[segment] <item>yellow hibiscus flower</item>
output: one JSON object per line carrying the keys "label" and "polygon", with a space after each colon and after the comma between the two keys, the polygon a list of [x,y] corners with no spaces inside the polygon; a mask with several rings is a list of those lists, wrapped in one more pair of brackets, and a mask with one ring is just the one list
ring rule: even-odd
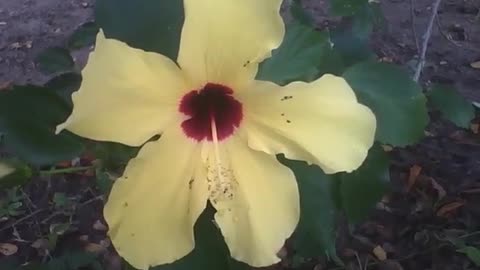
{"label": "yellow hibiscus flower", "polygon": [[[374,115],[368,108],[358,103],[354,93],[344,79],[327,74],[312,83],[295,82],[283,87],[270,82],[255,80],[259,63],[271,55],[271,51],[281,44],[285,29],[280,13],[281,0],[184,0],[185,16],[177,64],[164,56],[132,48],[119,41],[105,38],[102,32],[98,34],[96,47],[83,71],[83,82],[80,90],[73,95],[74,109],[67,121],[59,126],[57,132],[67,129],[81,136],[100,141],[113,141],[132,146],[143,146],[137,157],[130,161],[123,175],[115,183],[104,211],[112,241],[119,254],[135,267],[141,269],[173,262],[185,256],[195,248],[193,226],[209,201],[216,210],[215,221],[223,235],[233,258],[256,267],[267,266],[279,262],[277,253],[294,230],[299,220],[299,195],[294,173],[276,160],[276,154],[283,153],[287,158],[301,160],[318,165],[327,173],[354,170],[360,166],[373,143],[376,124]],[[159,133],[161,137],[158,141],[146,142]]]}

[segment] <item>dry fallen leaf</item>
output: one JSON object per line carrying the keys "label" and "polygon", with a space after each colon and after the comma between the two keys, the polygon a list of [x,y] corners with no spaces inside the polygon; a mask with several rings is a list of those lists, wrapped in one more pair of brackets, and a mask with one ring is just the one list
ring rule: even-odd
{"label": "dry fallen leaf", "polygon": [[393,151],[394,148],[392,146],[388,145],[382,145],[382,147],[385,152],[389,152]]}
{"label": "dry fallen leaf", "polygon": [[7,90],[11,87],[12,83],[12,81],[8,81],[0,83],[0,91]]}
{"label": "dry fallen leaf", "polygon": [[435,134],[432,132],[428,131],[424,131],[424,135],[427,137],[435,137]]}
{"label": "dry fallen leaf", "polygon": [[18,252],[18,247],[16,245],[8,243],[0,243],[0,253],[6,256],[10,256]]}
{"label": "dry fallen leaf", "polygon": [[100,220],[97,220],[93,225],[93,229],[97,230],[98,231],[105,231],[107,230],[107,226],[103,224]]}
{"label": "dry fallen leaf", "polygon": [[36,249],[47,249],[49,245],[49,241],[47,239],[43,239],[41,238],[42,239],[37,239],[36,241],[31,244],[31,248],[32,247]]}
{"label": "dry fallen leaf", "polygon": [[100,254],[106,251],[106,248],[103,246],[99,244],[93,243],[88,243],[84,248],[85,251],[90,252],[96,254]]}
{"label": "dry fallen leaf", "polygon": [[350,248],[345,248],[342,252],[342,256],[346,257],[351,258],[355,257],[356,251]]}
{"label": "dry fallen leaf", "polygon": [[387,258],[387,254],[385,250],[379,245],[375,247],[372,252],[380,261],[385,261]]}
{"label": "dry fallen leaf", "polygon": [[98,243],[101,245],[105,248],[107,248],[111,246],[111,242],[108,238],[103,240],[102,240]]}
{"label": "dry fallen leaf", "polygon": [[462,193],[469,194],[475,194],[480,193],[480,188],[471,188],[473,189],[463,190]]}
{"label": "dry fallen leaf", "polygon": [[474,134],[478,134],[480,130],[480,124],[471,124],[470,128],[471,130]]}
{"label": "dry fallen leaf", "polygon": [[380,59],[381,62],[392,63],[395,61],[390,57],[385,57],[387,56],[383,57]]}
{"label": "dry fallen leaf", "polygon": [[476,69],[480,69],[480,61],[477,61],[470,64],[471,67]]}
{"label": "dry fallen leaf", "polygon": [[439,208],[436,214],[440,217],[446,217],[454,211],[463,206],[466,203],[459,201],[455,202],[454,202],[446,204]]}
{"label": "dry fallen leaf", "polygon": [[438,196],[438,200],[440,200],[446,196],[446,192],[444,188],[435,180],[433,178],[429,178],[431,182],[432,186],[437,192]]}
{"label": "dry fallen leaf", "polygon": [[423,168],[418,165],[415,165],[410,168],[410,170],[407,186],[407,191],[410,191],[415,184]]}

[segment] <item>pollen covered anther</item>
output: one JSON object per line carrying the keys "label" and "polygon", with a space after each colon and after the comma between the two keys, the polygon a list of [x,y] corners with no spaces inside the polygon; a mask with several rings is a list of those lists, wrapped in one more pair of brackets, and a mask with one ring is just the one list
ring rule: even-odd
{"label": "pollen covered anther", "polygon": [[216,125],[218,140],[222,140],[233,134],[235,130],[240,124],[243,117],[242,104],[233,97],[233,89],[219,84],[209,83],[199,90],[192,90],[183,97],[180,103],[179,111],[190,117],[182,123],[183,130],[187,136],[196,140],[201,141],[205,139],[209,141],[213,140],[211,128],[212,120]]}

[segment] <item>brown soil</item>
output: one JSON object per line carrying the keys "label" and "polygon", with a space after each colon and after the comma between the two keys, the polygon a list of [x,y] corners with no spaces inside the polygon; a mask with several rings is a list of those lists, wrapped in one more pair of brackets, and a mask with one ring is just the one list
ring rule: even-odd
{"label": "brown soil", "polygon": [[[378,206],[368,221],[355,227],[353,232],[340,234],[338,240],[339,255],[347,264],[346,269],[382,269],[474,269],[470,261],[441,238],[448,234],[467,235],[480,231],[480,142],[478,134],[458,129],[443,121],[433,114],[433,124],[428,128],[429,136],[416,146],[393,151],[392,190]],[[20,83],[44,83],[48,78],[35,70],[33,60],[38,53],[51,46],[64,45],[69,35],[82,23],[93,20],[93,0],[0,0],[0,86],[7,82]],[[455,84],[461,93],[472,100],[480,102],[480,70],[472,68],[469,63],[480,61],[480,2],[476,0],[444,0],[441,6],[438,23],[434,28],[427,55],[427,62],[421,83],[442,82]],[[409,66],[415,61],[418,51],[415,40],[420,43],[431,13],[432,0],[383,0],[382,5],[387,23],[384,29],[376,32],[372,43],[380,57],[387,57],[400,64]],[[32,200],[28,214],[50,206],[53,192],[66,192],[78,205],[73,221],[78,230],[62,239],[57,248],[74,245],[86,246],[90,243],[101,243],[105,238],[104,231],[92,229],[93,224],[101,218],[101,201],[92,200],[96,195],[91,188],[91,178],[77,175],[75,179],[56,179],[49,183],[41,182],[27,186],[24,191]],[[71,215],[62,213],[52,217],[52,212],[46,212],[25,223],[20,223],[17,228],[20,237],[28,242],[17,242],[20,248],[17,258],[24,262],[38,258],[39,254],[29,244],[45,235],[51,224],[64,222]],[[319,27],[336,20],[327,15],[326,0],[304,0]],[[420,166],[422,170],[414,186],[407,191],[407,180],[412,166]],[[315,260],[299,269],[340,269],[319,260]],[[1,230],[6,223],[0,221],[0,242],[10,242],[17,236],[12,234],[12,230]],[[118,270],[119,258],[108,252],[105,258],[109,269]],[[381,262],[373,255],[373,248],[379,245],[386,253],[388,260]],[[458,208],[439,214],[441,208],[457,202]],[[79,67],[85,60],[85,54],[78,54]],[[478,238],[468,238],[469,243],[479,245]],[[411,9],[412,1],[416,5]]]}

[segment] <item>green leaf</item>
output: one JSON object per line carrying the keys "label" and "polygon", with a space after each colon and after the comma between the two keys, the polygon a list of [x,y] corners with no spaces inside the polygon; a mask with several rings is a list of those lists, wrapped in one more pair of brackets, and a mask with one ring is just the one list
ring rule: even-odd
{"label": "green leaf", "polygon": [[97,169],[96,176],[96,186],[101,193],[104,194],[108,194],[110,191],[113,185],[113,182],[107,172]]}
{"label": "green leaf", "polygon": [[398,146],[404,146],[415,143],[424,136],[424,130],[428,122],[428,115],[426,105],[426,99],[419,85],[410,78],[407,72],[392,64],[385,63],[363,62],[350,67],[343,75],[355,92],[360,102],[366,105],[375,113],[377,120],[377,128],[376,139],[383,143]]}
{"label": "green leaf", "polygon": [[65,234],[70,227],[71,227],[71,224],[69,223],[63,223],[59,224],[51,224],[49,230],[50,228],[50,233],[57,235],[61,235]]}
{"label": "green leaf", "polygon": [[38,55],[35,60],[37,66],[42,73],[49,74],[60,72],[71,71],[74,67],[75,63],[68,50],[64,48],[56,47],[52,47],[54,48],[49,48],[45,50]]}
{"label": "green leaf", "polygon": [[[173,263],[150,268],[150,270],[202,270],[206,269],[211,270],[245,270],[249,269],[247,265],[234,261],[230,256],[228,249],[220,232],[213,222],[213,218],[214,211],[210,205],[202,214],[197,221],[195,227],[195,250],[183,258]],[[126,263],[126,269],[136,269]]]}
{"label": "green leaf", "polygon": [[[71,270],[92,269],[103,269],[99,265],[95,254],[90,253],[81,251],[69,251],[59,257],[53,259],[47,263],[47,270]],[[86,268],[90,266],[92,268]]]}
{"label": "green leaf", "polygon": [[55,205],[55,207],[60,208],[67,206],[69,202],[69,200],[65,193],[61,192],[55,192],[53,197],[53,201]]}
{"label": "green leaf", "polygon": [[330,11],[332,15],[337,16],[351,16],[355,14],[361,10],[364,6],[368,5],[369,0],[330,0]]}
{"label": "green leaf", "polygon": [[335,246],[336,230],[335,221],[337,213],[334,201],[332,194],[334,181],[337,181],[334,176],[324,174],[322,170],[316,166],[308,166],[305,162],[288,160],[280,156],[279,160],[293,170],[297,179],[300,195],[300,204],[301,214],[299,224],[293,237],[294,245],[298,253],[304,257],[314,257],[323,253],[339,262],[336,253]]}
{"label": "green leaf", "polygon": [[183,0],[177,0],[162,1],[156,0],[139,0],[135,1],[127,0],[98,0],[96,3],[95,15],[96,21],[105,33],[106,37],[113,38],[123,41],[133,47],[149,51],[160,53],[175,61],[177,57],[184,17]]}
{"label": "green leaf", "polygon": [[311,16],[307,11],[307,10],[303,8],[301,4],[301,0],[293,0],[293,1],[290,7],[290,12],[293,18],[298,22],[307,26],[309,26],[313,25],[313,20]]}
{"label": "green leaf", "polygon": [[96,36],[99,30],[99,29],[98,25],[94,22],[88,22],[83,24],[78,28],[75,31],[70,37],[68,41],[68,47],[71,49],[79,49],[88,46],[93,45],[95,42]]}
{"label": "green leaf", "polygon": [[360,39],[368,41],[372,33],[375,26],[380,26],[384,23],[384,19],[383,14],[380,7],[378,3],[373,2],[366,5],[362,6],[358,11],[351,19],[352,20],[351,25],[351,33]]}
{"label": "green leaf", "polygon": [[257,79],[271,81],[283,85],[292,81],[316,79],[320,74],[330,72],[334,73],[338,68],[338,61],[332,60],[332,49],[328,32],[319,32],[311,27],[296,23],[287,25],[285,38],[281,46],[272,52],[272,57],[267,59],[260,65]]}
{"label": "green leaf", "polygon": [[31,180],[32,172],[31,168],[27,165],[19,161],[15,160],[0,160],[0,189],[5,189],[23,185],[27,183]]}
{"label": "green leaf", "polygon": [[472,246],[467,246],[463,248],[458,250],[456,251],[458,252],[463,253],[476,265],[474,266],[480,267],[480,249],[477,248]]}
{"label": "green leaf", "polygon": [[331,33],[331,39],[333,44],[333,48],[341,55],[341,59],[346,67],[348,67],[354,64],[364,61],[375,59],[376,57],[370,46],[369,33],[369,29],[362,29],[362,27],[369,27],[362,24],[362,20],[356,19],[358,20],[348,21],[334,29]]}
{"label": "green leaf", "polygon": [[79,155],[83,148],[82,141],[77,137],[68,132],[63,132],[58,135],[54,135],[55,127],[66,119],[72,109],[59,97],[52,91],[46,88],[28,85],[30,86],[16,86],[13,90],[0,92],[0,120],[3,124],[0,128],[5,134],[5,148],[28,162],[38,165],[46,165],[53,164],[60,161],[68,160]]}
{"label": "green leaf", "polygon": [[100,142],[95,144],[93,150],[95,157],[102,161],[102,166],[108,169],[113,170],[121,169],[128,163],[130,159],[134,158],[137,154],[140,148],[138,147],[133,147],[125,145],[119,143],[107,142]]}
{"label": "green leaf", "polygon": [[65,261],[68,266],[68,269],[73,270],[82,269],[80,268],[85,267],[91,265],[96,261],[96,257],[94,254],[86,252],[76,251],[78,252],[74,252],[68,253],[63,256]]}
{"label": "green leaf", "polygon": [[345,211],[350,222],[358,222],[363,220],[368,215],[370,211],[383,196],[387,190],[390,179],[389,172],[389,160],[387,155],[379,145],[375,145],[369,152],[369,154],[363,165],[358,169],[351,173],[344,173],[340,174],[341,183],[340,190],[342,203],[342,207]]}
{"label": "green leaf", "polygon": [[70,73],[65,73],[55,77],[48,81],[45,85],[45,87],[53,91],[65,101],[69,106],[69,107],[73,107],[72,99],[71,97],[73,93],[79,89],[82,81],[82,76],[77,73],[72,72]]}
{"label": "green leaf", "polygon": [[448,86],[440,85],[434,85],[431,90],[429,94],[429,100],[434,107],[440,111],[445,118],[451,121],[460,127],[465,128],[469,128],[471,122],[475,117],[475,110],[471,102],[468,101],[453,88]]}

